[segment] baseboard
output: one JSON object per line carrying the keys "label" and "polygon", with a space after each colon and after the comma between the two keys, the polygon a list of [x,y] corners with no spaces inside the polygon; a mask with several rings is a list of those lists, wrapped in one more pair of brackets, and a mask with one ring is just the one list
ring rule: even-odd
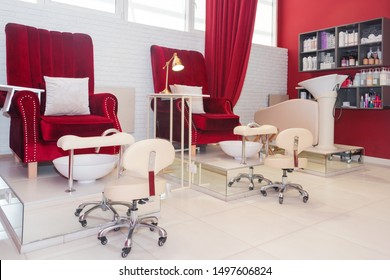
{"label": "baseboard", "polygon": [[6,158],[10,158],[14,155],[10,154],[0,154],[0,159]]}
{"label": "baseboard", "polygon": [[377,157],[364,156],[363,160],[364,160],[365,163],[375,164],[379,165],[390,166],[390,159],[376,158]]}

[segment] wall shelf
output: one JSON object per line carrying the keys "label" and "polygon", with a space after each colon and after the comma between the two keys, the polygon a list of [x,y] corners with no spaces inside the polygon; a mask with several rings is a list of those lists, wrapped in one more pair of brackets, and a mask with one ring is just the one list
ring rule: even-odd
{"label": "wall shelf", "polygon": [[[338,92],[338,97],[336,103],[336,108],[359,109],[375,110],[386,109],[390,109],[390,86],[363,86],[357,87],[353,86],[351,87],[340,88]],[[350,106],[343,106],[344,102],[349,102]],[[375,100],[381,100],[379,102]]]}
{"label": "wall shelf", "polygon": [[[380,67],[390,65],[390,20],[386,18],[379,18],[371,20],[328,28],[299,34],[299,72],[305,72],[318,71],[334,69],[359,69],[363,67]],[[371,51],[371,57],[367,57]]]}

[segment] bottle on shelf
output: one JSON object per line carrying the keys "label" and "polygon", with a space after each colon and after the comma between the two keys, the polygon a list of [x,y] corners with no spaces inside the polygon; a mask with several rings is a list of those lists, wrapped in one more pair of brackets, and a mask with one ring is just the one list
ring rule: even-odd
{"label": "bottle on shelf", "polygon": [[376,53],[377,51],[377,57],[379,61],[378,65],[379,64],[383,63],[382,62],[382,52],[379,46],[378,45],[377,49]]}
{"label": "bottle on shelf", "polygon": [[368,60],[368,64],[370,65],[374,65],[375,63],[375,58],[377,55],[376,53],[372,51],[372,47],[371,46],[367,54]]}
{"label": "bottle on shelf", "polygon": [[340,31],[339,34],[339,47],[344,47],[345,45],[345,33],[342,31]]}
{"label": "bottle on shelf", "polygon": [[362,86],[366,86],[367,84],[367,71],[363,69],[361,71],[361,81],[360,85]]}
{"label": "bottle on shelf", "polygon": [[355,66],[355,59],[354,55],[350,54],[352,55],[349,55],[349,66]]}
{"label": "bottle on shelf", "polygon": [[379,86],[379,82],[380,82],[379,80],[380,76],[379,78],[380,73],[378,69],[376,68],[373,72],[372,77],[373,75],[372,84],[373,82],[373,86]]}
{"label": "bottle on shelf", "polygon": [[366,85],[369,86],[373,86],[373,74],[371,68],[369,71],[368,69],[366,80]]}
{"label": "bottle on shelf", "polygon": [[349,33],[348,38],[348,45],[350,46],[355,45],[354,38],[355,40],[355,32],[353,29],[353,32]]}
{"label": "bottle on shelf", "polygon": [[382,69],[380,73],[380,85],[387,85],[387,72],[383,66]]}
{"label": "bottle on shelf", "polygon": [[305,71],[308,70],[308,61],[307,57],[303,57],[302,62],[302,67],[303,69],[301,70]]}
{"label": "bottle on shelf", "polygon": [[347,67],[348,66],[347,61],[347,59],[344,55],[341,59],[341,67]]}
{"label": "bottle on shelf", "polygon": [[369,93],[365,93],[364,104],[364,108],[368,108],[369,106],[369,101],[370,103],[369,97]]}
{"label": "bottle on shelf", "polygon": [[360,108],[364,108],[365,106],[363,105],[365,105],[364,101],[363,96],[361,96],[360,101]]}
{"label": "bottle on shelf", "polygon": [[313,59],[310,55],[308,58],[308,70],[314,70],[313,65]]}
{"label": "bottle on shelf", "polygon": [[379,62],[378,55],[378,54],[375,50],[372,54],[372,58],[374,59],[373,64],[377,65],[380,64]]}
{"label": "bottle on shelf", "polygon": [[381,108],[381,104],[382,102],[379,95],[376,95],[374,101],[373,99],[374,107],[375,108]]}
{"label": "bottle on shelf", "polygon": [[353,81],[353,86],[356,86],[357,87],[361,85],[361,75],[360,73],[356,73]]}
{"label": "bottle on shelf", "polygon": [[387,69],[386,73],[387,71],[386,75],[387,73],[387,85],[390,85],[390,69]]}
{"label": "bottle on shelf", "polygon": [[370,47],[368,52],[367,53],[367,57],[369,60],[372,56],[372,48]]}

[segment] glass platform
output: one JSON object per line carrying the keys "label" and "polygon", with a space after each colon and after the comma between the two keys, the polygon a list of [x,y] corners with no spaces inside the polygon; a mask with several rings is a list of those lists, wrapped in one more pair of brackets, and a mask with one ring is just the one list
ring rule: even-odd
{"label": "glass platform", "polygon": [[315,147],[307,149],[300,154],[300,156],[308,158],[308,166],[302,171],[316,175],[327,177],[345,173],[358,170],[363,167],[363,162],[364,148],[355,146],[341,145],[336,144],[336,150],[330,151],[324,151],[316,149]]}
{"label": "glass platform", "polygon": [[[188,157],[185,163],[186,171],[184,181],[191,182],[190,186],[192,188],[220,199],[227,201],[253,195],[258,195],[261,187],[265,182],[254,181],[254,190],[249,189],[249,180],[244,178],[230,186],[229,181],[240,173],[249,173],[249,168],[253,167],[253,174],[262,174],[266,178],[272,181],[281,181],[281,171],[277,169],[263,166],[261,155],[247,159],[247,165],[243,166],[240,161],[233,158],[223,153],[218,144],[213,145],[207,145],[206,149],[201,149],[192,160],[191,164],[188,163]],[[357,170],[363,167],[363,157],[364,149],[360,147],[341,145],[337,145],[337,150],[329,152],[318,151],[314,148],[305,150],[299,156],[308,158],[308,165],[305,169],[300,171],[324,177],[332,176]],[[168,176],[173,176],[178,181],[180,177],[180,159],[177,158]],[[277,149],[273,152],[280,152]],[[190,168],[191,172],[188,172]]]}
{"label": "glass platform", "polygon": [[[185,167],[187,172],[191,168],[191,177],[189,180],[185,171],[185,182],[191,182],[191,188],[202,192],[223,200],[227,201],[253,195],[258,195],[261,187],[265,182],[260,183],[255,179],[254,189],[250,189],[249,180],[243,177],[239,182],[235,182],[229,187],[229,181],[240,173],[250,173],[249,167],[253,167],[253,174],[269,174],[268,168],[264,166],[259,155],[246,159],[247,165],[243,166],[240,160],[235,159],[223,153],[219,146],[210,144],[205,149],[201,149],[192,160],[191,166],[188,163],[188,157],[185,157]],[[180,160],[178,157],[173,166],[169,176],[180,178]],[[280,180],[280,171],[272,171]]]}

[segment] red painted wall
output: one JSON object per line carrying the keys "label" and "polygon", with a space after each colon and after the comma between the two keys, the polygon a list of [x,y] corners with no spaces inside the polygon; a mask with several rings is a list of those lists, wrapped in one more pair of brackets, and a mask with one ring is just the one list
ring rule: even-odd
{"label": "red painted wall", "polygon": [[[299,82],[314,77],[334,73],[334,71],[321,71],[310,73],[300,73],[298,70],[298,58],[299,34],[310,31],[382,17],[390,18],[390,0],[374,0],[370,1],[356,0],[351,1],[329,0],[316,1],[310,0],[278,0],[278,46],[284,48],[288,48],[288,93],[292,99],[297,97],[297,92],[295,88]],[[343,110],[340,118],[335,120],[335,144],[355,145],[365,147],[365,155],[374,157],[390,159],[390,110],[378,110],[374,111],[364,110]],[[355,71],[349,70],[337,70],[337,73],[354,75]]]}

